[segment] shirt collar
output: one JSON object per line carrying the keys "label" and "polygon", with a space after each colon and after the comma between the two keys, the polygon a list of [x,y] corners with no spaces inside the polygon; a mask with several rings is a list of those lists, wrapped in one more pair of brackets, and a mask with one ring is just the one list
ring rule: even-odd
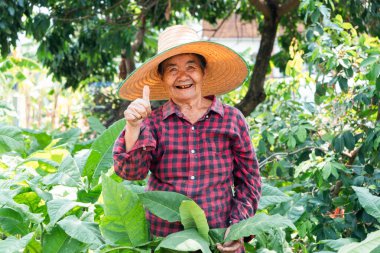
{"label": "shirt collar", "polygon": [[[163,105],[163,118],[164,120],[168,117],[173,114],[178,114],[176,115],[181,116],[182,114],[179,110],[178,106],[170,99],[170,100]],[[221,102],[215,95],[210,95],[212,96],[208,96],[205,98],[212,100],[212,103],[208,111],[213,111],[217,113],[222,117],[224,116],[224,108],[222,103]]]}

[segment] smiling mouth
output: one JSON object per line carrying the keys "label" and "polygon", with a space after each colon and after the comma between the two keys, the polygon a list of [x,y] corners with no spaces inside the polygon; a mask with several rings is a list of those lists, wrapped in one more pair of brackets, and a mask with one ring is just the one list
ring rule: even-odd
{"label": "smiling mouth", "polygon": [[185,85],[181,85],[175,86],[176,88],[181,89],[185,89],[189,88],[194,84],[189,84]]}

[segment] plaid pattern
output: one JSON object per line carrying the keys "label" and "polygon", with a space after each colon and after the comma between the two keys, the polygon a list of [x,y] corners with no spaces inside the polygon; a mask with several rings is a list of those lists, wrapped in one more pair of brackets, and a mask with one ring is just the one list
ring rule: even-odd
{"label": "plaid pattern", "polygon": [[[210,228],[218,228],[227,227],[231,224],[255,215],[261,193],[261,181],[256,156],[251,143],[246,122],[243,115],[235,108],[223,104],[212,95],[213,103],[205,115],[192,125],[187,121],[174,103],[170,101],[152,112],[151,116],[145,119],[142,126],[140,135],[132,150],[126,153],[125,149],[124,130],[114,145],[114,164],[115,172],[121,177],[128,180],[140,180],[145,178],[150,169],[151,173],[148,181],[147,190],[173,191],[186,195],[191,198],[201,206],[205,212]],[[147,212],[147,217],[150,222],[151,233],[157,236],[165,236],[171,233],[179,231],[183,228],[179,222],[169,223]]]}

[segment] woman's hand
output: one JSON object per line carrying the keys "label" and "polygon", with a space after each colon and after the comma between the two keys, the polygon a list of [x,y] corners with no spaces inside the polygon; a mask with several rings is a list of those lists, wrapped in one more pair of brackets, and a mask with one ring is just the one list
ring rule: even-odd
{"label": "woman's hand", "polygon": [[145,85],[143,89],[143,94],[142,98],[139,98],[133,101],[124,112],[124,116],[128,127],[129,126],[135,128],[140,127],[141,124],[144,119],[148,117],[151,113],[151,107],[149,98],[150,92],[149,86]]}
{"label": "woman's hand", "polygon": [[[217,243],[216,245],[218,250],[223,253],[230,253],[237,252],[240,248],[244,246],[244,243],[243,238],[240,238],[240,239],[223,243],[224,244]],[[228,227],[225,233],[225,239],[229,233],[230,229],[230,227]]]}

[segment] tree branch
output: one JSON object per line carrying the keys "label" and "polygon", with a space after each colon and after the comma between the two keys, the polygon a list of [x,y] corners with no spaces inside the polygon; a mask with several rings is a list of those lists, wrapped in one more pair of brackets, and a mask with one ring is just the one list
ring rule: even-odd
{"label": "tree branch", "polygon": [[146,16],[144,15],[142,15],[141,19],[142,23],[136,35],[136,36],[135,40],[131,46],[133,52],[133,56],[137,50],[141,45],[143,41],[145,33],[146,23]]}
{"label": "tree branch", "polygon": [[279,5],[277,12],[278,17],[282,17],[283,16],[290,12],[299,6],[300,2],[300,0],[289,0],[284,3],[285,4]]}
{"label": "tree branch", "polygon": [[250,3],[259,11],[263,14],[265,18],[271,18],[271,11],[267,4],[266,4],[264,0],[250,0]]}
{"label": "tree branch", "polygon": [[325,153],[328,152],[320,147],[308,146],[296,150],[292,152],[283,152],[275,153],[271,155],[261,162],[260,163],[259,168],[261,168],[265,165],[272,159],[277,156],[286,156],[293,155],[297,153],[301,152],[305,150],[319,150]]}

